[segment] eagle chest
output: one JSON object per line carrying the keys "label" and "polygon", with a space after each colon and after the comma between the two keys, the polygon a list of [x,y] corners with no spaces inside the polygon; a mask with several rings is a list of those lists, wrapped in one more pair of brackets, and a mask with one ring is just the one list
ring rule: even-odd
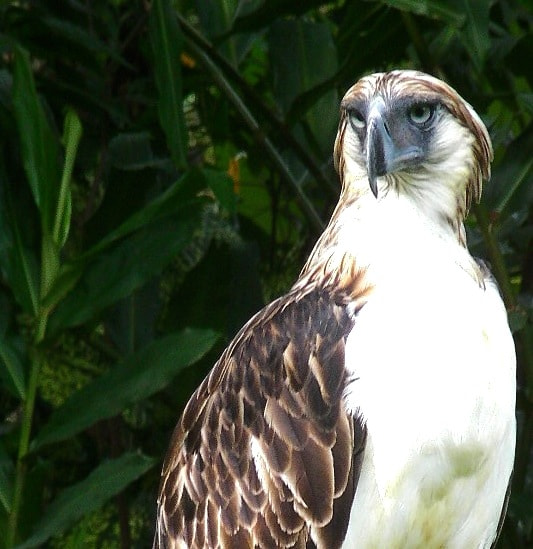
{"label": "eagle chest", "polygon": [[345,404],[353,414],[362,416],[367,428],[368,436],[361,473],[353,505],[347,538],[343,547],[399,547],[446,547],[464,549],[490,547],[505,497],[514,451],[514,350],[503,307],[496,289],[488,279],[483,289],[461,268],[421,267],[421,278],[398,273],[394,283],[382,287],[378,285],[358,316],[346,343],[346,366],[351,380],[345,391]]}

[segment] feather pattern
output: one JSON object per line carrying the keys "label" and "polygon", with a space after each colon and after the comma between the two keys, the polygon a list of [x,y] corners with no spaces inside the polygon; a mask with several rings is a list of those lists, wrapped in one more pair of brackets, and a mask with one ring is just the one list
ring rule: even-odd
{"label": "feather pattern", "polygon": [[341,402],[345,383],[344,346],[358,309],[363,306],[368,290],[352,262],[330,280],[299,282],[293,290],[258,313],[239,333],[190,400],[174,433],[169,454],[163,469],[159,505],[158,528],[153,547],[306,547],[308,543],[318,543],[320,547],[340,547],[344,537],[361,461],[352,448],[364,448],[365,430],[358,418],[349,417]]}

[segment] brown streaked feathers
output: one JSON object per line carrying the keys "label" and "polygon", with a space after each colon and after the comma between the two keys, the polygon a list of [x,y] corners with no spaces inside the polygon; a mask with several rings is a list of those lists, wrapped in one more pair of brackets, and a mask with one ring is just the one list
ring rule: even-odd
{"label": "brown streaked feathers", "polygon": [[[329,287],[317,287],[303,294],[296,290],[265,308],[244,327],[190,400],[174,433],[162,476],[158,522],[154,548],[191,547],[340,547],[345,534],[360,467],[366,431],[360,422],[349,417],[340,403],[345,383],[344,354],[345,338],[353,326],[353,315],[348,314],[346,303],[363,299],[365,292],[354,279],[352,291],[355,295]],[[184,545],[176,541],[182,537]]]}

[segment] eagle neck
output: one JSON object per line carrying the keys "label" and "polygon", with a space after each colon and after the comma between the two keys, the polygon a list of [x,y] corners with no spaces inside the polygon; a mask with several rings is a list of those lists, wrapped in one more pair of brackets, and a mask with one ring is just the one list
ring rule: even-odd
{"label": "eagle neck", "polygon": [[369,287],[374,283],[372,271],[406,268],[430,270],[443,261],[453,261],[480,284],[483,278],[479,268],[467,249],[462,218],[456,217],[452,222],[420,206],[419,202],[408,195],[391,190],[376,198],[368,191],[345,186],[328,226],[318,241],[301,273],[301,278],[317,279],[316,274],[320,273],[322,279],[332,279],[345,278],[364,271]]}

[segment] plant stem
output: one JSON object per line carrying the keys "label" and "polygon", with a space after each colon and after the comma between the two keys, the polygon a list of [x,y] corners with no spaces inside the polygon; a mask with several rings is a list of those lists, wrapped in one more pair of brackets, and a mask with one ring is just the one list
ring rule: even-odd
{"label": "plant stem", "polygon": [[[8,529],[6,537],[6,549],[14,546],[17,536],[18,522],[27,471],[26,457],[28,453],[35,402],[40,370],[44,361],[44,358],[39,350],[35,349],[31,360],[30,375],[26,398],[23,405],[23,413],[16,468],[16,472],[13,501],[8,523]],[[38,316],[37,328],[34,340],[35,346],[37,349],[39,343],[44,339],[47,321],[47,313],[44,312]]]}

